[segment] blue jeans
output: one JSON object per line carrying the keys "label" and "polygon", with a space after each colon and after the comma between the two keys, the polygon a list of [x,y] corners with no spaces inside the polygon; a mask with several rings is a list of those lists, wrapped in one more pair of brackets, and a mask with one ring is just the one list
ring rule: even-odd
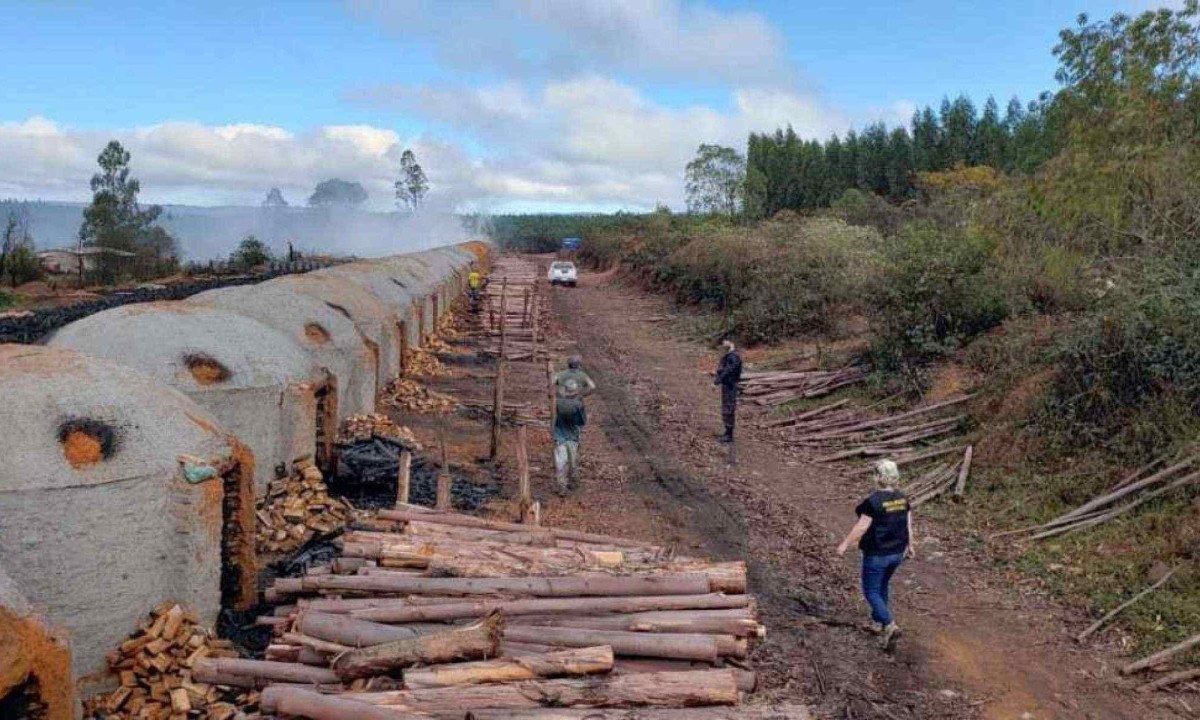
{"label": "blue jeans", "polygon": [[889,584],[895,571],[902,563],[904,559],[903,553],[888,555],[862,555],[862,591],[871,608],[871,616],[874,621],[886,625],[893,622],[893,616],[888,606],[889,600]]}

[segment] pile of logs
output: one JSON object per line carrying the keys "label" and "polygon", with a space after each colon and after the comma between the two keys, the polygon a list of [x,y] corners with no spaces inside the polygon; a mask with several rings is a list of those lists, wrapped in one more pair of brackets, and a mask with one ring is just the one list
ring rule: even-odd
{"label": "pile of logs", "polygon": [[397,378],[388,384],[383,394],[383,401],[393,407],[422,414],[445,414],[450,412],[458,405],[458,401],[453,397],[433,390],[421,383],[414,380],[403,378]]}
{"label": "pile of logs", "polygon": [[1193,455],[1174,461],[1161,458],[1124,478],[1105,493],[1062,515],[1042,525],[1026,528],[1018,532],[1034,532],[1033,539],[1043,539],[1102,524],[1126,514],[1159,497],[1179,489],[1200,484],[1200,456]]}
{"label": "pile of logs", "polygon": [[196,623],[196,618],[177,604],[167,603],[156,609],[138,631],[108,656],[109,667],[119,679],[120,686],[112,692],[90,698],[85,702],[84,717],[91,718],[165,720],[169,718],[203,718],[207,720],[229,720],[258,703],[257,693],[245,687],[232,687],[227,678],[217,675],[201,681],[192,669],[206,660],[236,658],[238,654],[229,641],[217,639]]}
{"label": "pile of logs", "polygon": [[849,400],[843,400],[785,418],[768,421],[765,426],[785,431],[791,443],[810,448],[833,451],[821,457],[819,461],[829,462],[854,458],[888,457],[905,464],[960,450],[943,447],[928,449],[926,443],[942,440],[960,430],[966,416],[961,414],[944,415],[944,411],[966,402],[971,396],[960,396],[897,414],[878,417],[867,416],[861,409],[849,407]]}
{"label": "pile of logs", "polygon": [[[510,524],[403,505],[397,510],[380,510],[374,519],[345,534],[341,557],[298,578],[278,578],[268,590],[268,600],[285,603],[258,623],[273,627],[274,637],[264,661],[202,663],[203,677],[238,675],[244,687],[263,687],[264,710],[322,720],[349,718],[494,718],[803,718],[802,708],[763,714],[749,708],[726,709],[755,687],[755,676],[745,665],[751,643],[765,635],[746,587],[745,564],[687,558],[637,541],[540,526]],[[694,708],[685,712],[652,708]],[[618,708],[651,708],[633,713]]]}
{"label": "pile of logs", "polygon": [[338,443],[351,443],[368,440],[374,437],[380,437],[394,439],[410,447],[420,447],[413,432],[407,427],[399,425],[385,415],[373,413],[348,417],[343,422],[338,435]]}
{"label": "pile of logs", "polygon": [[330,496],[321,472],[309,458],[294,463],[290,476],[270,481],[265,497],[258,499],[256,510],[257,524],[257,546],[259,552],[269,554],[290,553],[303,545],[317,533],[324,534],[343,528],[352,515],[352,509],[344,501]]}
{"label": "pile of logs", "polygon": [[740,387],[742,396],[759,405],[776,406],[795,400],[823,397],[841,388],[864,382],[868,371],[862,366],[855,365],[838,370],[774,371],[744,371]]}

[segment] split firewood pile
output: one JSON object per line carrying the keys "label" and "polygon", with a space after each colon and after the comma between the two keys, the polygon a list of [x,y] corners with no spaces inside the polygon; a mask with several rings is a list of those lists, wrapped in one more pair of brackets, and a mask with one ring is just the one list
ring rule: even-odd
{"label": "split firewood pile", "polygon": [[1044,539],[1103,524],[1133,511],[1149,502],[1177,490],[1200,485],[1200,455],[1191,455],[1181,458],[1160,458],[1123,479],[1103,494],[1043,524],[1005,534],[1034,533],[1032,539]]}
{"label": "split firewood pile", "polygon": [[388,384],[383,394],[383,401],[393,407],[422,414],[444,414],[453,411],[458,405],[458,401],[453,397],[433,390],[421,383],[407,378],[397,378]]}
{"label": "split firewood pile", "polygon": [[867,375],[866,368],[857,364],[838,370],[772,371],[744,371],[740,387],[742,396],[755,404],[767,406],[776,406],[795,400],[823,397],[838,389],[865,382]]}
{"label": "split firewood pile", "polygon": [[407,352],[405,363],[405,374],[411,377],[434,378],[447,376],[451,373],[432,352],[427,342],[427,347],[411,349]]}
{"label": "split firewood pile", "polygon": [[108,656],[108,663],[113,673],[119,678],[120,686],[114,691],[88,699],[84,706],[84,718],[171,720],[183,718],[214,720],[229,720],[258,704],[258,694],[251,688],[218,675],[211,675],[208,680],[198,680],[193,669],[202,659],[212,660],[237,658],[238,654],[229,641],[218,639],[197,624],[195,617],[177,604],[166,603],[155,610],[140,629]]}
{"label": "split firewood pile", "polygon": [[423,349],[431,353],[444,353],[452,350],[451,343],[460,338],[462,334],[458,327],[457,312],[451,312],[442,317],[439,323],[435,334],[425,339]]}
{"label": "split firewood pile", "polygon": [[543,272],[537,264],[526,258],[505,256],[495,263],[486,293],[486,325],[479,330],[487,342],[480,351],[484,356],[499,357],[502,345],[505,359],[512,361],[523,360],[535,361],[548,357],[544,325],[548,313],[539,281]]}
{"label": "split firewood pile", "polygon": [[258,500],[256,509],[257,525],[257,546],[260,553],[276,554],[293,552],[317,534],[331,533],[344,527],[353,514],[353,508],[342,500],[330,496],[322,474],[309,457],[293,464],[291,473],[287,477],[270,480],[265,496]]}
{"label": "split firewood pile", "polygon": [[420,448],[413,431],[405,426],[401,426],[386,416],[378,413],[350,416],[343,421],[338,436],[338,444],[361,442],[376,437],[392,439],[411,447]]}
{"label": "split firewood pile", "polygon": [[[202,662],[203,677],[237,675],[246,686],[264,686],[264,710],[321,720],[355,717],[515,718],[802,718],[802,709],[765,714],[736,704],[755,687],[755,676],[745,663],[752,643],[765,635],[752,597],[747,594],[744,562],[715,562],[677,556],[665,549],[630,540],[547,527],[511,524],[403,505],[397,510],[382,510],[344,535],[340,557],[298,578],[277,578],[267,591],[267,600],[285,603],[258,623],[273,627],[274,638],[264,661]],[[693,708],[682,714],[668,708]]]}

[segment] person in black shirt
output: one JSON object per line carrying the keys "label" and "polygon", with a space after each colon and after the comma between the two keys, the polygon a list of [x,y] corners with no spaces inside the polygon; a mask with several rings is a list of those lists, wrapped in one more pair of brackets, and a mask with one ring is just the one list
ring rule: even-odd
{"label": "person in black shirt", "polygon": [[725,352],[721,359],[714,377],[714,384],[721,387],[721,410],[725,433],[720,438],[721,442],[732,443],[733,438],[739,387],[742,374],[742,361],[732,341],[726,339],[722,344]]}
{"label": "person in black shirt", "polygon": [[889,608],[889,584],[895,571],[907,557],[914,557],[912,519],[908,498],[895,487],[899,479],[899,471],[895,462],[885,459],[876,464],[875,478],[879,489],[854,508],[859,520],[837,549],[838,555],[843,555],[856,542],[862,553],[862,591],[870,607],[872,620],[879,624],[883,647],[887,650],[892,649],[901,632]]}

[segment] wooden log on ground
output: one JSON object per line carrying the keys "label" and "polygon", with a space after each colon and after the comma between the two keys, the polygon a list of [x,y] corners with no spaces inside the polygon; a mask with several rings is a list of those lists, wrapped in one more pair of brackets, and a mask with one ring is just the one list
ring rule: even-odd
{"label": "wooden log on ground", "polygon": [[576,598],[590,596],[700,595],[708,592],[710,585],[707,576],[697,573],[662,573],[638,575],[585,575],[560,577],[448,578],[361,576],[345,576],[333,575],[304,578],[301,586],[305,592],[328,590],[445,595],[488,595],[504,593],[525,594],[540,597]]}
{"label": "wooden log on ground", "polygon": [[501,659],[489,661],[440,665],[406,670],[403,675],[405,687],[411,690],[472,685],[501,682],[512,682],[545,678],[591,675],[610,672],[615,664],[612,647],[600,646],[560,651],[543,655]]}
{"label": "wooden log on ground", "polygon": [[1076,638],[1077,642],[1083,642],[1121,612],[1134,604],[1166,583],[1176,572],[1181,566],[1176,566],[1163,575],[1158,581],[1138,593],[1103,616],[1079,634]]}
{"label": "wooden log on ground", "polygon": [[[384,509],[377,512],[378,517],[390,520],[427,522],[431,523],[526,533],[531,530],[528,526],[491,520],[455,513],[423,512],[410,510],[390,510]],[[635,540],[604,535],[548,527],[544,529],[554,537],[560,539],[616,546],[653,547],[651,543]]]}
{"label": "wooden log on ground", "polygon": [[391,642],[414,639],[424,633],[412,627],[401,627],[386,625],[349,616],[307,611],[298,616],[295,626],[299,633],[325,641],[356,648],[366,647]]}
{"label": "wooden log on ground", "polygon": [[551,627],[514,627],[505,628],[504,639],[515,642],[540,643],[563,647],[589,647],[599,645],[610,645],[617,656],[640,657],[691,660],[714,663],[721,657],[723,648],[733,654],[734,650],[720,641],[721,636],[694,634],[663,634]]}
{"label": "wooden log on ground", "polygon": [[285,716],[305,718],[312,720],[428,720],[428,716],[418,715],[393,708],[379,707],[335,696],[325,695],[302,688],[283,686],[271,686],[264,690],[260,698],[260,704],[263,710]]}
{"label": "wooden log on ground", "polygon": [[[733,707],[699,707],[684,709],[591,709],[587,710],[569,709],[505,710],[480,710],[472,712],[472,720],[812,720],[812,716],[806,707],[797,705],[779,706],[748,706],[741,705]],[[341,718],[331,718],[327,720],[341,720]]]}
{"label": "wooden log on ground", "polygon": [[973,446],[968,445],[964,454],[964,457],[955,483],[954,492],[955,496],[960,496],[964,493],[969,475],[973,456]]}
{"label": "wooden log on ground", "polygon": [[339,683],[339,677],[326,668],[317,668],[290,662],[279,662],[233,658],[199,658],[194,662],[192,670],[194,678],[201,682],[216,682],[215,678],[222,676],[234,676],[281,682],[316,684]]}
{"label": "wooden log on ground", "polygon": [[450,630],[353,650],[340,655],[333,661],[333,670],[339,678],[345,681],[385,674],[417,664],[437,664],[497,656],[503,623],[502,618],[492,617],[468,627]]}
{"label": "wooden log on ground", "polygon": [[515,618],[509,626],[561,627],[602,630],[616,630],[629,632],[702,634],[725,635],[740,637],[760,636],[762,626],[753,618],[689,616],[679,612],[676,617],[650,617],[653,613],[641,614],[625,614],[606,616],[587,616],[581,617],[569,616],[534,618]]}
{"label": "wooden log on ground", "polygon": [[721,670],[655,673],[571,679],[545,680],[425,690],[366,693],[346,693],[343,697],[379,705],[389,705],[410,711],[455,717],[454,713],[474,712],[485,708],[493,710],[534,709],[549,702],[560,707],[600,708],[611,707],[688,707],[735,704],[739,698],[736,682],[731,673]]}
{"label": "wooden log on ground", "polygon": [[1180,683],[1200,678],[1200,668],[1193,668],[1170,673],[1150,682],[1143,684],[1137,688],[1137,692],[1149,692],[1161,689]]}
{"label": "wooden log on ground", "polygon": [[746,595],[731,596],[716,594],[699,594],[688,596],[637,596],[490,601],[419,606],[408,605],[389,607],[384,606],[350,611],[353,617],[383,623],[436,622],[483,617],[498,611],[506,616],[569,614],[587,615],[592,614],[701,609],[743,608],[749,606],[750,600]]}
{"label": "wooden log on ground", "polygon": [[[626,657],[617,659],[612,670],[613,674],[640,674],[656,672],[679,672],[693,670],[705,670],[710,669],[707,664],[691,661]],[[724,667],[723,669],[733,674],[739,690],[745,693],[755,692],[759,683],[756,672],[732,667]]]}
{"label": "wooden log on ground", "polygon": [[1188,651],[1195,647],[1200,646],[1200,633],[1170,647],[1139,660],[1125,665],[1120,671],[1122,675],[1128,675],[1160,664],[1175,656]]}

